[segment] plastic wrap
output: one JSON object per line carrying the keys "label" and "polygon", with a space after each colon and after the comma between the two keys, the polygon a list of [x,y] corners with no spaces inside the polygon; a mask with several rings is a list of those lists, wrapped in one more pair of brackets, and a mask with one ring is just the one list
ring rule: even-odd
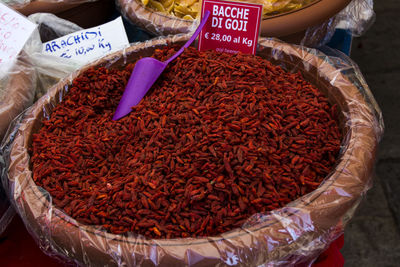
{"label": "plastic wrap", "polygon": [[[17,60],[11,63],[11,68],[2,68],[7,70],[2,76],[0,80],[0,140],[3,138],[12,120],[25,109],[31,105],[34,101],[47,92],[47,89],[78,68],[78,66],[65,60],[41,54],[42,46],[42,39],[47,41],[81,29],[76,25],[61,19],[51,14],[34,14],[28,18],[33,22],[39,25],[25,45]],[[15,212],[10,206],[6,195],[0,185],[0,234],[4,231],[11,220]]]}
{"label": "plastic wrap", "polygon": [[[311,1],[304,7],[280,14],[272,15],[266,15],[261,22],[261,35],[269,37],[285,37],[294,33],[303,32],[309,25],[316,25],[334,15],[347,5],[352,0],[339,0],[337,1],[321,0],[319,1]],[[117,5],[124,16],[138,26],[155,35],[164,35],[180,33],[187,33],[193,30],[193,25],[199,18],[195,20],[189,19],[184,19],[165,12],[161,12],[148,6],[143,5],[140,0],[116,0]],[[248,2],[258,2],[249,0]],[[297,41],[301,41],[297,36]]]}
{"label": "plastic wrap", "polygon": [[112,17],[114,10],[114,0],[0,0],[1,1],[7,1],[9,6],[25,16],[28,16],[37,13],[51,13],[56,15],[61,18],[71,21],[84,28],[94,27],[103,23]]}
{"label": "plastic wrap", "polygon": [[38,32],[36,32],[25,46],[24,49],[29,56],[32,63],[35,67],[36,72],[38,76],[38,80],[35,92],[35,98],[37,99],[47,92],[48,87],[49,88],[57,82],[79,68],[78,64],[72,61],[54,56],[48,55],[42,53],[42,45],[43,43],[83,29],[81,27],[69,21],[60,18],[50,13],[37,13],[29,16],[29,20],[39,25],[38,26]]}
{"label": "plastic wrap", "polygon": [[140,1],[134,0],[116,0],[117,6],[121,13],[127,20],[132,22],[136,26],[141,28],[152,34],[159,35],[165,35],[181,33],[186,33],[190,32],[196,28],[194,21],[181,19],[176,17],[158,12],[154,10],[149,7],[144,6]]}
{"label": "plastic wrap", "polygon": [[17,6],[15,7],[23,6],[31,2],[30,0],[2,0],[1,2],[10,6]]}
{"label": "plastic wrap", "polygon": [[[81,29],[81,28],[67,21],[61,19],[51,14],[35,14],[30,17],[31,21],[39,25],[39,29],[35,31],[25,45],[21,53],[7,73],[2,73],[2,78],[0,81],[0,140],[6,131],[10,122],[21,112],[33,103],[35,95],[43,91],[60,79],[66,76],[79,67],[67,61],[53,56],[47,56],[42,54],[42,43],[41,38],[55,38]],[[52,82],[45,81],[51,78]],[[40,87],[36,87],[37,83],[39,83]],[[40,35],[39,31],[43,32]]]}
{"label": "plastic wrap", "polygon": [[0,185],[0,237],[3,232],[4,232],[11,221],[15,214],[15,211],[8,201],[8,198],[2,187]]}
{"label": "plastic wrap", "polygon": [[[35,90],[34,90],[37,78],[33,65],[29,58],[25,52],[21,52],[14,60],[0,64],[0,141],[6,133],[6,132],[11,121],[26,108],[33,103]],[[2,234],[12,219],[15,213],[14,209],[10,205],[8,198],[1,185],[0,188],[0,234]]]}
{"label": "plastic wrap", "polygon": [[338,14],[337,18],[338,20],[337,27],[348,30],[355,36],[360,36],[366,32],[375,20],[375,14],[373,8],[373,0],[353,0],[342,12]]}
{"label": "plastic wrap", "polygon": [[47,6],[50,4],[59,4],[59,8],[64,10],[66,6],[70,6],[79,4],[87,2],[93,2],[98,0],[1,0],[2,2],[15,9],[20,9],[30,5],[34,6],[34,8]]}
{"label": "plastic wrap", "polygon": [[304,33],[304,37],[301,39],[300,44],[306,46],[318,47],[328,43],[331,39],[335,32],[336,28],[340,28],[346,30],[354,36],[360,36],[366,32],[375,20],[375,14],[373,8],[373,0],[352,0],[348,6],[335,16],[334,16],[323,22],[317,25],[312,26],[306,29]]}
{"label": "plastic wrap", "polygon": [[53,205],[51,196],[43,189],[36,186],[32,178],[29,150],[33,133],[37,132],[41,125],[41,121],[49,117],[53,109],[64,97],[72,80],[88,68],[94,66],[102,66],[118,68],[143,56],[150,56],[155,49],[165,45],[169,42],[183,44],[189,35],[179,35],[172,37],[152,40],[144,43],[139,43],[88,65],[60,82],[15,121],[14,129],[3,141],[1,148],[2,153],[0,162],[2,181],[10,194],[14,207],[23,219],[28,229],[45,252],[51,256],[73,261],[77,264],[87,266],[279,266],[308,266],[341,234],[362,198],[371,185],[371,179],[377,146],[383,133],[383,124],[382,115],[357,67],[349,59],[343,60],[339,57],[328,57],[316,50],[290,45],[271,39],[261,39],[257,54],[290,71],[301,71],[305,79],[311,82],[323,92],[331,102],[338,105],[340,112],[340,123],[344,136],[340,155],[335,167],[318,189],[290,203],[284,207],[265,214],[255,214],[240,228],[212,237],[150,240],[134,234],[126,236],[107,233],[98,227],[80,224]]}
{"label": "plastic wrap", "polygon": [[2,73],[2,77],[0,81],[0,139],[2,139],[7,129],[10,122],[21,112],[27,107],[33,103],[35,88],[34,88],[36,81],[36,74],[32,63],[26,53],[22,52],[12,64],[12,67],[8,69],[6,73]]}
{"label": "plastic wrap", "polygon": [[[339,0],[335,1],[325,0],[320,0],[313,2],[302,8],[286,13],[264,17],[261,23],[261,36],[272,37],[277,37],[288,42],[310,47],[318,47],[329,42],[335,31],[336,27],[340,27],[349,31],[358,36],[366,31],[374,21],[373,0]],[[117,5],[124,17],[138,26],[155,35],[164,35],[180,33],[187,33],[193,31],[194,25],[193,20],[188,20],[163,13],[143,5],[139,0],[116,0]]]}
{"label": "plastic wrap", "polygon": [[[185,33],[191,30],[190,26],[193,24],[193,19],[199,19],[201,8],[201,1],[196,0],[192,1],[166,1],[132,0],[117,0],[123,14],[124,14],[136,24],[152,33],[164,35],[178,33]],[[240,2],[249,2],[263,5],[263,9],[262,13],[266,16],[273,16],[278,14],[295,10],[314,2],[315,0],[248,0]]]}
{"label": "plastic wrap", "polygon": [[[0,69],[0,141],[6,133],[6,132],[11,121],[26,108],[33,103],[35,90],[34,89],[37,78],[34,68],[26,53],[22,52],[18,56],[16,60],[8,63],[1,64]],[[0,234],[2,234],[12,219],[15,213],[14,209],[10,205],[8,198],[1,185],[0,188]]]}

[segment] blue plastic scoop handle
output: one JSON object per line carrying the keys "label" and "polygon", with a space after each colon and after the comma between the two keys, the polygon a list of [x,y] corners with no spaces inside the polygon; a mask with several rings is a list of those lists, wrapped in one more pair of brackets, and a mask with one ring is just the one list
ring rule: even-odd
{"label": "blue plastic scoop handle", "polygon": [[183,52],[185,48],[189,47],[199,34],[204,26],[211,12],[206,11],[200,24],[194,33],[184,46],[169,59],[163,62],[150,57],[143,58],[137,61],[130,77],[127,85],[112,120],[118,120],[127,115],[131,112],[133,106],[137,105],[156,81],[168,64],[176,58]]}

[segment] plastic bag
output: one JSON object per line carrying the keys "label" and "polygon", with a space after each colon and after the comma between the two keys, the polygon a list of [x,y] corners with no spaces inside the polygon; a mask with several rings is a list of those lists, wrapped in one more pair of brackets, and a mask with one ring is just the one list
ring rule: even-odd
{"label": "plastic bag", "polygon": [[[285,41],[311,47],[319,47],[329,42],[338,27],[348,30],[355,36],[359,36],[365,32],[374,21],[373,0],[351,0],[347,1],[339,1],[335,4],[329,3],[332,7],[324,8],[328,5],[327,1],[318,1],[310,5],[295,12],[290,12],[277,16],[272,16],[264,18],[261,23],[261,36],[272,37],[277,37]],[[138,0],[116,0],[117,6],[121,13],[128,21],[154,35],[164,35],[180,33],[187,33],[193,31],[198,20],[187,20],[160,12],[145,6]],[[333,16],[332,10],[338,11],[346,5],[349,1],[351,3],[340,12]]]}
{"label": "plastic bag", "polygon": [[7,5],[12,6],[23,6],[29,3],[31,1],[29,0],[2,0],[0,1]]}
{"label": "plastic bag", "polygon": [[4,232],[11,221],[15,214],[15,210],[14,209],[10,204],[8,198],[8,197],[2,186],[0,186],[0,237],[3,232]]}
{"label": "plastic bag", "polygon": [[[8,66],[2,66],[2,70],[0,81],[0,140],[2,140],[7,130],[10,123],[16,116],[33,103],[34,97],[34,89],[37,78],[34,67],[26,54],[22,52],[15,61],[11,62]],[[1,185],[0,186],[0,233],[1,235],[12,219],[15,213],[14,209],[10,205],[8,198]]]}
{"label": "plastic bag", "polygon": [[[0,140],[2,140],[6,132],[11,121],[26,108],[33,103],[34,97],[34,89],[37,78],[33,65],[24,51],[22,51],[15,59],[9,62],[0,63]],[[12,219],[15,213],[14,209],[10,205],[8,198],[1,185],[0,188],[0,233],[1,235]]]}
{"label": "plastic bag", "polygon": [[196,26],[194,20],[187,20],[178,18],[161,13],[144,6],[137,0],[116,0],[116,5],[121,14],[123,15],[126,20],[132,22],[134,26],[142,29],[153,35],[165,35],[181,33],[187,33],[195,30]]}
{"label": "plastic bag", "polygon": [[[54,37],[58,37],[81,29],[81,28],[67,21],[58,18],[51,14],[45,14],[39,13],[30,16],[31,21],[39,25],[25,45],[22,52],[6,73],[2,73],[3,75],[0,81],[0,140],[6,131],[10,122],[14,118],[27,107],[33,103],[36,94],[40,93],[60,79],[66,76],[78,68],[78,66],[65,60],[58,58],[41,54],[42,44],[41,38],[48,39]],[[50,83],[45,81],[49,79],[53,80]],[[40,35],[39,31],[43,32]]]}
{"label": "plastic bag", "polygon": [[37,8],[41,6],[45,7],[46,5],[51,4],[59,4],[59,9],[65,9],[66,6],[70,5],[71,7],[76,4],[79,4],[87,2],[93,2],[98,0],[38,0],[40,1],[32,0],[1,0],[2,2],[15,9],[20,9],[25,7],[29,5],[31,5],[36,6],[32,8]]}
{"label": "plastic bag", "polygon": [[12,64],[11,68],[7,67],[7,72],[2,73],[2,77],[0,80],[0,139],[2,139],[7,129],[9,124],[12,120],[14,118],[27,107],[33,103],[34,95],[34,86],[36,82],[36,74],[32,63],[26,53],[22,52],[15,61],[10,64]]}
{"label": "plastic bag", "polygon": [[[33,22],[39,25],[25,45],[21,53],[15,62],[11,62],[12,65],[0,80],[0,141],[5,135],[9,125],[14,118],[41,96],[46,93],[48,88],[78,68],[78,66],[65,60],[41,54],[42,46],[42,40],[50,40],[81,29],[76,25],[50,14],[37,13],[28,18]],[[4,231],[14,215],[14,211],[10,206],[6,194],[0,186],[0,234]]]}
{"label": "plastic bag", "polygon": [[305,46],[318,47],[325,45],[330,41],[336,30],[338,28],[346,30],[354,36],[358,37],[365,33],[374,22],[375,20],[375,14],[373,8],[373,0],[353,0],[347,7],[335,16],[318,25],[307,28],[301,41],[300,44]]}
{"label": "plastic bag", "polygon": [[342,29],[349,30],[352,34],[352,35],[357,37],[363,35],[370,27],[374,23],[375,19],[375,13],[373,9],[373,0],[353,0],[343,11],[339,13],[337,17],[338,21],[336,27]]}
{"label": "plastic bag", "polygon": [[[28,16],[37,13],[52,13],[63,19],[70,21],[84,28],[90,28],[102,24],[113,16],[115,8],[114,1],[110,0],[26,0],[26,3],[24,0],[7,0],[10,1],[8,5],[23,15]],[[19,1],[23,1],[23,4],[18,4]]]}
{"label": "plastic bag", "polygon": [[39,26],[33,33],[26,43],[22,51],[14,65],[1,82],[0,90],[2,98],[0,98],[0,137],[2,137],[7,129],[9,122],[27,107],[31,105],[33,101],[44,93],[52,85],[78,68],[79,66],[66,60],[59,58],[42,54],[42,43],[41,39],[49,39],[59,37],[72,32],[83,29],[78,26],[55,16],[51,14],[37,13],[28,18]]}
{"label": "plastic bag", "polygon": [[15,121],[14,129],[3,141],[1,148],[2,153],[0,162],[1,176],[17,211],[41,248],[50,256],[73,261],[78,265],[93,266],[223,266],[229,265],[246,266],[309,266],[328,245],[343,233],[345,227],[365,193],[371,187],[372,173],[377,145],[383,135],[383,125],[382,114],[360,72],[356,65],[343,55],[338,52],[339,57],[328,57],[316,50],[291,45],[271,39],[260,39],[258,54],[289,71],[302,72],[305,78],[322,90],[328,98],[340,107],[344,136],[341,155],[334,169],[318,189],[281,208],[266,214],[255,214],[240,228],[213,237],[151,240],[132,234],[126,236],[107,233],[98,227],[80,224],[52,204],[52,197],[43,189],[34,184],[30,167],[29,147],[32,134],[40,128],[41,120],[48,118],[52,110],[64,97],[72,80],[89,67],[99,65],[109,67],[118,68],[143,56],[149,55],[157,48],[172,42],[182,44],[191,36],[179,35],[135,44],[128,48],[90,64],[60,82]]}
{"label": "plastic bag", "polygon": [[60,79],[65,77],[80,67],[78,64],[68,60],[54,56],[48,55],[42,53],[42,45],[43,43],[83,29],[80,26],[49,13],[37,13],[29,16],[28,19],[39,25],[38,30],[24,47],[24,49],[29,56],[34,66],[38,76],[38,81],[35,93],[36,100],[48,91],[46,90],[56,83]]}

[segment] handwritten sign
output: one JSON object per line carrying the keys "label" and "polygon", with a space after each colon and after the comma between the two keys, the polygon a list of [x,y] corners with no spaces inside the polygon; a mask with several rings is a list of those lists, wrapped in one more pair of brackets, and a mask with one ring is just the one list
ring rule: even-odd
{"label": "handwritten sign", "polygon": [[14,60],[17,56],[32,33],[37,25],[31,22],[25,17],[14,11],[5,5],[0,2],[0,64],[10,62]]}
{"label": "handwritten sign", "polygon": [[47,42],[43,44],[43,53],[64,58],[70,59],[83,65],[91,61],[126,47],[129,43],[121,17],[105,24],[73,33],[51,41]]}
{"label": "handwritten sign", "polygon": [[255,54],[256,51],[262,13],[262,5],[258,4],[243,3],[218,0],[203,0],[202,5],[202,17],[207,10],[211,12],[210,17],[202,31],[199,38],[199,51],[210,50],[215,50],[219,52],[236,53],[241,52],[247,54]]}

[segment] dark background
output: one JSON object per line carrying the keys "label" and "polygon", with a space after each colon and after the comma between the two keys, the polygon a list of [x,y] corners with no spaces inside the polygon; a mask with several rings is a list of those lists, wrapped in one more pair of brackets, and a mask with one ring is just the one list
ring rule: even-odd
{"label": "dark background", "polygon": [[361,37],[353,39],[351,57],[359,66],[370,88],[382,111],[385,124],[385,131],[383,139],[379,147],[373,187],[368,193],[345,230],[345,244],[342,250],[345,260],[345,266],[400,266],[400,124],[400,0],[374,0],[374,8],[376,15],[376,21],[366,34]]}

